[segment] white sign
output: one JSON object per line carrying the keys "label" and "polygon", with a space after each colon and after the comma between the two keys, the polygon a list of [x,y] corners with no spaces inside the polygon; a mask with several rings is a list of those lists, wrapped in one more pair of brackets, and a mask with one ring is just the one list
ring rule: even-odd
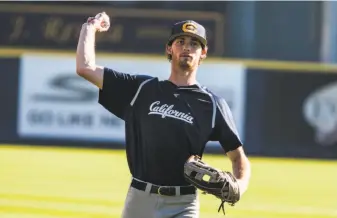
{"label": "white sign", "polygon": [[[98,88],[78,76],[75,71],[75,56],[29,55],[22,56],[21,62],[18,116],[18,132],[21,137],[41,137],[68,138],[88,140],[120,141],[124,141],[124,122],[107,111],[98,103]],[[198,82],[217,94],[224,97],[232,110],[235,121],[242,139],[244,133],[245,69],[243,65],[206,61],[200,66],[198,73]],[[96,62],[99,65],[108,67],[118,71],[133,74],[144,74],[157,77],[161,79],[168,79],[170,71],[170,63],[164,58],[146,58],[128,57],[124,56],[120,57],[98,58]]]}

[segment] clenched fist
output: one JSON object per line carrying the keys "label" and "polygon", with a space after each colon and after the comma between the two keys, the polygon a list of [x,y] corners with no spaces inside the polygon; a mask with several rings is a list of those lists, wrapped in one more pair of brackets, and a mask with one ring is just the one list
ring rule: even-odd
{"label": "clenched fist", "polygon": [[87,23],[94,25],[96,31],[103,32],[107,31],[109,29],[110,25],[110,19],[108,15],[104,12],[100,12],[102,13],[98,13],[95,17],[89,17],[87,21]]}

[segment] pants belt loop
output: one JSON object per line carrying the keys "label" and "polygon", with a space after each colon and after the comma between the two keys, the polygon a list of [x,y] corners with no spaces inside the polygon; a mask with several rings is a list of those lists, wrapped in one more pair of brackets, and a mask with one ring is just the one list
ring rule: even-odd
{"label": "pants belt loop", "polygon": [[145,192],[150,194],[151,189],[152,185],[151,183],[146,183],[146,187]]}

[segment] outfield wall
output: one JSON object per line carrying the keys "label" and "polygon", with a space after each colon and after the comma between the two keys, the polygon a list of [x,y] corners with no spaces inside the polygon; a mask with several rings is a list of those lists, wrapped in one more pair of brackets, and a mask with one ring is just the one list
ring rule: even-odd
{"label": "outfield wall", "polygon": [[[198,75],[199,82],[204,84],[227,99],[248,154],[268,156],[308,157],[323,158],[337,158],[337,74],[333,67],[323,67],[317,65],[275,63],[268,67],[268,62],[230,61],[222,59],[211,59],[203,63]],[[8,58],[4,52],[0,61],[0,78],[1,88],[0,101],[2,106],[0,116],[0,143],[68,146],[124,148],[124,122],[106,112],[97,102],[97,89],[76,75],[74,54],[45,53],[31,53],[24,52],[12,54]],[[164,57],[121,55],[111,56],[98,56],[98,63],[124,72],[137,73],[144,73],[164,79],[169,75],[169,65]],[[220,146],[216,143],[207,145],[207,151],[221,152]]]}
{"label": "outfield wall", "polygon": [[246,104],[245,137],[246,143],[253,145],[254,153],[261,155],[271,156],[312,157],[337,158],[337,74],[318,71],[309,73],[304,71],[278,70],[258,70],[256,69],[247,71]]}

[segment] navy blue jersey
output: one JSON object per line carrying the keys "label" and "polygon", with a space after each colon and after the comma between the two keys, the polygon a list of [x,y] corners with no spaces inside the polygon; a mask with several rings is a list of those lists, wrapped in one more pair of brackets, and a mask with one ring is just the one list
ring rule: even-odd
{"label": "navy blue jersey", "polygon": [[207,141],[218,141],[226,153],[242,145],[235,126],[229,107],[224,99],[216,95],[201,85],[178,86],[167,80],[162,81],[155,77],[140,75],[130,75],[105,68],[103,87],[99,92],[99,103],[112,113],[125,121],[127,162],[132,176],[141,180],[160,185],[188,185],[183,176],[183,164],[192,155],[202,156]]}

